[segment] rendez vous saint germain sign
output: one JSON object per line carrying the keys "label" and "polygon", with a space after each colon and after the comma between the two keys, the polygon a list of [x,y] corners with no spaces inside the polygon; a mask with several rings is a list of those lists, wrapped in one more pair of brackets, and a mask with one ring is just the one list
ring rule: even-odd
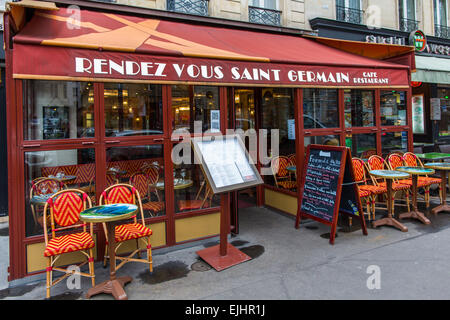
{"label": "rendez vous saint germain sign", "polygon": [[390,85],[390,78],[381,71],[364,71],[357,73],[346,71],[345,72],[327,69],[327,70],[291,69],[281,68],[247,67],[241,65],[229,66],[210,64],[198,64],[168,63],[145,61],[138,62],[131,60],[126,60],[116,61],[108,59],[94,59],[75,57],[75,72],[83,75],[108,76],[114,75],[123,76],[154,78],[171,78],[175,77],[180,80],[223,81],[240,82],[238,81],[259,82],[277,82],[284,83],[287,81],[293,83],[347,84],[369,84]]}

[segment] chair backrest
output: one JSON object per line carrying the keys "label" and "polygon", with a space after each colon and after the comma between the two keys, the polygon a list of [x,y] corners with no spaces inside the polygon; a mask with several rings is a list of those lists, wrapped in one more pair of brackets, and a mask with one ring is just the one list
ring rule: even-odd
{"label": "chair backrest", "polygon": [[404,165],[403,158],[402,156],[396,153],[395,153],[388,155],[388,163],[391,169],[394,170],[398,167],[400,167]]}
{"label": "chair backrest", "polygon": [[[102,193],[99,200],[99,205],[108,204],[117,204],[121,203],[126,204],[133,204],[137,205],[140,211],[141,215],[142,223],[145,224],[144,220],[144,216],[142,206],[142,204],[139,192],[134,186],[127,184],[115,184],[105,189]],[[134,218],[135,222],[137,221],[135,215]]]}
{"label": "chair backrest", "polygon": [[370,156],[375,155],[377,154],[376,149],[371,149],[364,151],[361,155],[361,159],[368,159]]}
{"label": "chair backrest", "polygon": [[271,166],[272,172],[275,178],[281,178],[288,177],[289,173],[289,172],[285,169],[291,165],[290,160],[285,156],[280,156],[273,158],[271,161]]}
{"label": "chair backrest", "polygon": [[[83,227],[84,232],[86,232],[86,223],[79,223],[80,213],[84,210],[91,207],[92,205],[90,198],[85,192],[77,189],[65,189],[54,194],[48,199],[44,207],[44,212],[43,221],[46,244],[48,243],[47,226],[47,210],[50,214],[50,218],[52,237],[55,237],[56,230],[57,231],[78,228]],[[91,226],[91,235],[92,233],[92,224]]]}
{"label": "chair backrest", "polygon": [[149,186],[152,184],[156,183],[156,182],[158,178],[156,176],[156,181],[148,174],[143,172],[140,172],[132,174],[129,180],[129,184],[136,188],[139,192],[142,197],[143,198],[147,198],[149,194]]}
{"label": "chair backrest", "polygon": [[355,179],[358,182],[365,182],[366,180],[365,169],[365,165],[363,160],[359,158],[352,158],[352,161]]}
{"label": "chair backrest", "polygon": [[372,155],[374,156],[369,157],[368,162],[368,166],[370,170],[385,170],[386,166],[385,167],[385,162],[383,158],[377,155]]}
{"label": "chair backrest", "polygon": [[414,153],[408,152],[404,154],[403,159],[403,160],[407,166],[419,166],[420,161]]}
{"label": "chair backrest", "polygon": [[30,196],[37,195],[43,195],[55,193],[60,191],[64,189],[65,185],[64,183],[54,178],[43,178],[39,179],[40,178],[33,180],[33,184],[32,184]]}
{"label": "chair backrest", "polygon": [[289,160],[293,166],[296,166],[296,154],[290,154],[288,157]]}
{"label": "chair backrest", "polygon": [[108,187],[118,183],[119,181],[117,177],[117,174],[113,172],[107,172],[106,175],[106,186]]}

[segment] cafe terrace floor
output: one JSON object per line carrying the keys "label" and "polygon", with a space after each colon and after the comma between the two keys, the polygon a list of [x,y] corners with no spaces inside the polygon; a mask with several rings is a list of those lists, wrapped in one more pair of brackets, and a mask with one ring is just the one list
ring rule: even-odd
{"label": "cafe terrace floor", "polygon": [[[347,232],[340,231],[333,247],[324,236],[330,229],[315,222],[305,222],[298,231],[294,227],[294,219],[265,208],[245,208],[240,215],[240,235],[229,239],[231,243],[252,257],[250,261],[220,272],[216,271],[198,260],[195,251],[217,243],[214,238],[199,245],[166,253],[154,252],[154,271],[151,276],[144,264],[130,263],[121,268],[118,275],[130,275],[134,280],[125,287],[129,299],[233,299],[418,299],[450,299],[450,280],[448,268],[450,262],[450,213],[444,213],[435,218],[427,215],[433,222],[427,226],[415,221],[403,220],[410,232],[404,233],[389,227],[370,229],[367,237],[362,236],[361,231]],[[5,280],[1,279],[0,299],[43,299],[45,295],[45,280],[8,288]],[[69,291],[63,283],[52,288],[52,299],[83,299],[90,286],[90,280],[83,277],[80,290]],[[381,273],[381,289],[369,290],[367,286],[368,266],[379,266]],[[103,269],[101,263],[95,263],[96,283],[107,280],[109,268]],[[1,269],[6,270],[8,252],[0,251]],[[7,243],[7,232],[0,232],[1,248]],[[112,299],[111,295],[99,295],[91,299]],[[405,207],[397,207],[401,212]],[[3,278],[6,273],[0,273]]]}

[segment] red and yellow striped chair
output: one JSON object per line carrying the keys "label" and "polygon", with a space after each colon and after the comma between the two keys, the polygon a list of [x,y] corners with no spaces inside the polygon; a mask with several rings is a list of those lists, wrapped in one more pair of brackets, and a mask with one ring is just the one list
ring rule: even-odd
{"label": "red and yellow striped chair", "polygon": [[[47,275],[46,297],[50,299],[50,288],[68,276],[74,274],[90,277],[92,282],[92,286],[95,287],[94,259],[93,250],[95,245],[93,237],[93,230],[92,223],[89,224],[89,232],[87,232],[86,223],[80,222],[79,217],[81,212],[86,209],[91,207],[91,201],[86,193],[77,189],[67,189],[56,193],[49,198],[44,207],[44,230],[45,248],[44,255],[47,260],[46,276]],[[69,270],[53,266],[61,255],[77,251],[82,253],[89,259],[77,266],[80,267],[88,263],[89,265],[89,273],[67,271]],[[53,282],[52,275],[52,271],[59,271],[66,274]],[[50,222],[51,235],[50,240],[48,234],[47,221]],[[77,233],[66,233],[70,229],[74,230],[78,229]],[[63,235],[57,235],[57,231],[64,231]],[[49,218],[46,217],[49,212]]]}
{"label": "red and yellow striped chair", "polygon": [[39,177],[33,180],[30,190],[30,202],[31,209],[32,215],[36,226],[40,225],[39,226],[43,227],[43,219],[41,214],[43,209],[42,204],[35,204],[31,202],[32,198],[36,196],[44,196],[52,194],[62,190],[66,188],[64,183],[54,178]]}
{"label": "red and yellow striped chair", "polygon": [[[138,206],[140,215],[140,220],[139,222],[136,215],[132,217],[133,222],[116,226],[115,230],[116,252],[124,242],[130,240],[136,240],[136,250],[126,257],[116,256],[116,259],[123,261],[116,267],[116,271],[126,263],[131,261],[145,263],[149,265],[150,272],[153,272],[152,257],[151,245],[150,238],[152,234],[152,230],[145,226],[145,222],[143,209],[139,191],[131,185],[127,184],[116,184],[104,190],[101,195],[99,201],[100,205],[107,204],[114,204],[119,203],[134,204]],[[147,259],[141,259],[140,254],[139,239],[145,244],[147,253]],[[107,254],[108,250],[108,238],[105,250],[104,263],[105,267],[108,258]],[[105,223],[103,225],[106,235],[107,235]],[[137,254],[139,259],[133,258]]]}
{"label": "red and yellow striped chair", "polygon": [[291,190],[297,188],[297,181],[292,181],[289,172],[285,169],[291,165],[290,160],[285,156],[279,156],[273,158],[271,162],[271,167],[275,182],[276,186],[280,188]]}
{"label": "red and yellow striped chair", "polygon": [[[386,193],[387,190],[379,186],[367,184],[368,180],[366,176],[366,166],[363,160],[359,158],[353,158],[352,161],[354,172],[355,179],[358,183],[358,187],[360,192],[360,197],[365,200],[367,206],[368,212],[369,220],[371,220],[371,212],[374,220],[375,218],[375,204],[377,196]],[[370,207],[368,203],[369,202],[368,198],[370,198]]]}
{"label": "red and yellow striped chair", "polygon": [[[208,183],[207,183],[205,179],[201,184],[201,185],[194,200],[179,200],[178,202],[178,206],[180,211],[186,211],[197,210],[205,208],[209,208],[211,205],[212,198],[214,195]],[[204,188],[205,188],[205,192],[202,200],[200,197],[200,195],[203,189]]]}
{"label": "red and yellow striped chair", "polygon": [[[135,173],[130,177],[129,184],[136,188],[141,196],[143,210],[148,210],[151,216],[155,216],[165,208],[164,202],[160,200],[160,196],[155,188],[151,187],[158,182],[159,176],[158,171],[148,170],[146,173],[142,172]],[[151,193],[154,192],[158,201],[151,201]]]}
{"label": "red and yellow striped chair", "polygon": [[[394,180],[392,184],[392,204],[394,208],[396,194],[399,192],[403,193],[404,197],[405,197],[408,210],[409,213],[410,209],[410,202],[409,197],[410,185],[406,184],[398,183],[400,182]],[[388,166],[383,158],[377,155],[372,155],[368,160],[368,166],[369,170],[388,170],[390,166]],[[374,185],[383,188],[387,193],[387,185],[385,179],[378,179],[372,176],[371,177]]]}
{"label": "red and yellow striped chair", "polygon": [[[430,177],[426,176],[418,176],[418,185],[425,189],[425,199],[427,208],[429,207],[430,195],[430,189],[432,185],[438,185],[439,189],[439,197],[442,203],[441,178],[434,177]],[[408,166],[418,166],[423,167],[423,164],[419,158],[415,154],[410,152],[406,152],[402,158],[403,162]]]}

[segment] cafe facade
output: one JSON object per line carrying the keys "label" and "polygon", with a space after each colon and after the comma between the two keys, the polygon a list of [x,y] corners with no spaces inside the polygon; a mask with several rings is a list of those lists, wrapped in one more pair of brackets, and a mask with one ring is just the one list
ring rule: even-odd
{"label": "cafe facade", "polygon": [[415,61],[417,71],[412,74],[413,124],[414,141],[417,146],[423,145],[426,152],[439,151],[438,145],[450,145],[450,80],[449,76],[450,66],[450,40],[445,37],[427,35],[423,31],[415,29],[410,32],[385,28],[373,28],[365,25],[322,18],[314,18],[310,22],[312,28],[317,31],[319,36],[351,41],[356,41],[368,43],[391,44],[406,46],[414,46],[416,50]]}
{"label": "cafe facade", "polygon": [[[274,32],[259,32],[249,28],[224,27],[214,23],[192,23],[143,14],[123,14],[113,10],[90,10],[81,7],[79,11],[45,2],[26,6],[12,2],[5,18],[7,105],[9,210],[10,214],[10,281],[41,274],[45,269],[41,195],[58,191],[34,187],[38,178],[55,177],[63,187],[82,189],[96,205],[104,189],[118,181],[133,184],[140,193],[147,222],[153,231],[152,246],[155,250],[174,248],[217,236],[220,231],[220,212],[224,207],[231,216],[230,232],[246,232],[239,229],[239,209],[249,205],[269,207],[292,216],[297,215],[299,190],[295,183],[301,175],[306,146],[310,144],[347,145],[356,157],[412,150],[411,70],[415,69],[413,47],[357,43],[309,36],[298,36]],[[230,203],[221,203],[219,195],[206,194],[203,174],[198,165],[173,161],[173,153],[186,156],[193,151],[184,136],[173,132],[189,132],[187,136],[225,134],[227,129],[256,130],[259,140],[266,138],[270,147],[274,128],[279,134],[279,155],[296,165],[296,172],[280,177],[278,171],[264,176],[264,185],[231,195]],[[95,258],[103,259],[105,239],[102,228],[95,226]],[[263,160],[257,152],[257,169],[270,168],[275,154],[269,149]],[[134,180],[135,174],[152,168],[153,175],[144,183]],[[58,264],[65,265],[77,262],[82,257],[74,253],[61,258]],[[189,200],[209,198],[201,207],[189,206]],[[119,253],[132,251],[136,243],[132,241],[121,247]],[[388,115],[379,113],[387,103],[393,111]]]}

